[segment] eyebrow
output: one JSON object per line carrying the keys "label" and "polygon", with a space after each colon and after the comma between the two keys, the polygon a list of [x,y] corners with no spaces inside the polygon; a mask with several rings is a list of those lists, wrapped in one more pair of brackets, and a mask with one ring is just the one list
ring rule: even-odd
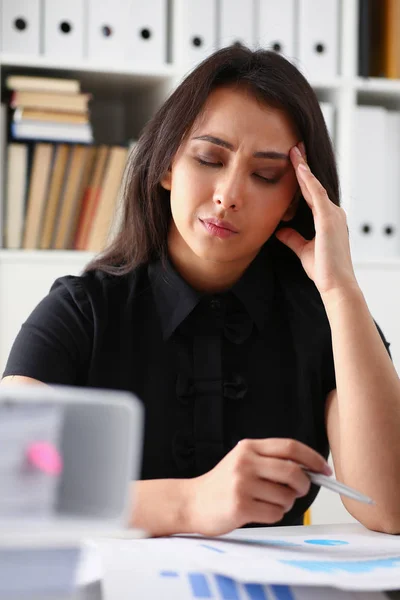
{"label": "eyebrow", "polygon": [[[203,135],[192,138],[192,139],[199,140],[207,141],[209,142],[225,148],[231,151],[235,150],[234,149],[233,145],[230,143],[217,137],[209,135]],[[258,151],[253,154],[253,157],[258,158],[264,158],[271,159],[284,160],[288,161],[290,157],[286,154],[272,150],[267,151]]]}

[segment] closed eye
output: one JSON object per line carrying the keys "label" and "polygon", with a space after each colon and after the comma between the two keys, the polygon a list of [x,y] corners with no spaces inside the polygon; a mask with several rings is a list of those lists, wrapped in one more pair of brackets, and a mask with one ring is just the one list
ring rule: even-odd
{"label": "closed eye", "polygon": [[222,163],[216,162],[218,163],[208,161],[204,161],[206,160],[199,158],[201,157],[197,157],[196,159],[199,164],[207,166],[214,167],[222,166]]}
{"label": "closed eye", "polygon": [[[274,184],[278,182],[282,176],[278,175],[273,177],[268,178],[257,173],[254,173],[254,176],[259,180],[266,183],[270,184]],[[196,160],[199,164],[213,168],[217,168],[223,166],[221,162],[215,162],[207,161],[199,157],[196,157]]]}
{"label": "closed eye", "polygon": [[272,184],[276,183],[280,180],[280,176],[277,176],[269,178],[263,176],[259,174],[255,173],[254,175],[259,179],[264,182]]}

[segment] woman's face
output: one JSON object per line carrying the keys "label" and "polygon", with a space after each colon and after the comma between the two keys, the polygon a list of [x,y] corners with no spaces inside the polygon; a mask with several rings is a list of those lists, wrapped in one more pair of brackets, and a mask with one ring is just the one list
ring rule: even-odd
{"label": "woman's face", "polygon": [[224,263],[234,261],[249,263],[272,234],[282,219],[290,219],[293,215],[292,200],[298,186],[294,170],[289,157],[289,151],[299,140],[290,120],[283,111],[262,104],[246,89],[223,87],[215,90],[210,94],[204,110],[195,123],[190,133],[178,151],[168,172],[161,181],[162,186],[170,191],[172,220],[169,236],[169,250],[172,255],[193,254],[199,259]]}

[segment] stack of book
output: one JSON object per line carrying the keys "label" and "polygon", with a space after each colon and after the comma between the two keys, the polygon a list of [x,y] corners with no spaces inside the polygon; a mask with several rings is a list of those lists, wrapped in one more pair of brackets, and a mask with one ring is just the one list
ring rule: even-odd
{"label": "stack of book", "polygon": [[10,130],[12,138],[71,142],[80,143],[91,143],[93,138],[89,115],[89,103],[91,95],[80,92],[80,81],[71,79],[62,79],[50,77],[40,77],[17,75],[11,75],[6,78],[6,88],[12,91],[10,102],[10,106],[13,112]]}
{"label": "stack of book", "polygon": [[102,250],[108,241],[116,210],[124,171],[129,149],[122,146],[69,144],[63,143],[55,144],[39,142],[32,145],[21,143],[9,143],[7,150],[5,219],[4,226],[4,246],[10,249],[72,249],[96,252]]}

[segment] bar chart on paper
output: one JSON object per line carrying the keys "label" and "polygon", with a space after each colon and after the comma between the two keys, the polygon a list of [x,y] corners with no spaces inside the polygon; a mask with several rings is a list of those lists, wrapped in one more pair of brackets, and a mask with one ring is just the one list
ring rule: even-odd
{"label": "bar chart on paper", "polygon": [[202,599],[241,600],[300,600],[303,596],[298,596],[289,586],[281,585],[266,586],[251,583],[243,584],[237,582],[231,578],[220,575],[209,575],[197,572],[160,571],[159,576],[161,580],[164,598],[191,598],[195,600]]}
{"label": "bar chart on paper", "polygon": [[242,583],[256,581],[260,584],[279,583],[285,582],[293,586],[304,585],[322,585],[351,590],[372,590],[395,589],[400,587],[400,541],[394,536],[375,537],[371,532],[371,536],[365,535],[294,537],[269,537],[253,539],[247,538],[218,540],[197,543],[196,555],[199,559],[201,547],[201,564],[204,571],[231,577]]}
{"label": "bar chart on paper", "polygon": [[[264,538],[217,539],[182,536],[137,540],[109,540],[104,544],[96,543],[103,564],[105,597],[116,597],[120,600],[131,600],[135,598],[161,598],[165,600],[305,600],[383,600],[385,596],[376,588],[361,588],[339,589],[345,587],[335,585],[349,573],[342,573],[339,568],[350,563],[350,556],[355,560],[356,549],[361,548],[362,542],[359,537],[313,536],[303,538],[269,537]],[[378,544],[376,560],[389,558],[383,555],[384,548]],[[307,564],[283,564],[297,559]],[[361,578],[365,575],[356,571],[349,574]],[[343,552],[348,553],[349,561],[343,556]],[[394,541],[393,548],[398,548],[398,542]],[[359,569],[362,562],[359,554]],[[362,559],[367,559],[367,551]]]}
{"label": "bar chart on paper", "polygon": [[[240,583],[231,578],[220,575],[212,575],[199,572],[159,571],[160,591],[162,588],[162,597],[166,599],[183,600],[217,599],[222,600],[318,600],[322,598],[326,600],[360,600],[361,597],[359,593],[325,587],[294,586],[282,585],[263,585],[256,583]],[[384,600],[384,595],[378,592],[367,592],[362,594],[363,600]]]}

